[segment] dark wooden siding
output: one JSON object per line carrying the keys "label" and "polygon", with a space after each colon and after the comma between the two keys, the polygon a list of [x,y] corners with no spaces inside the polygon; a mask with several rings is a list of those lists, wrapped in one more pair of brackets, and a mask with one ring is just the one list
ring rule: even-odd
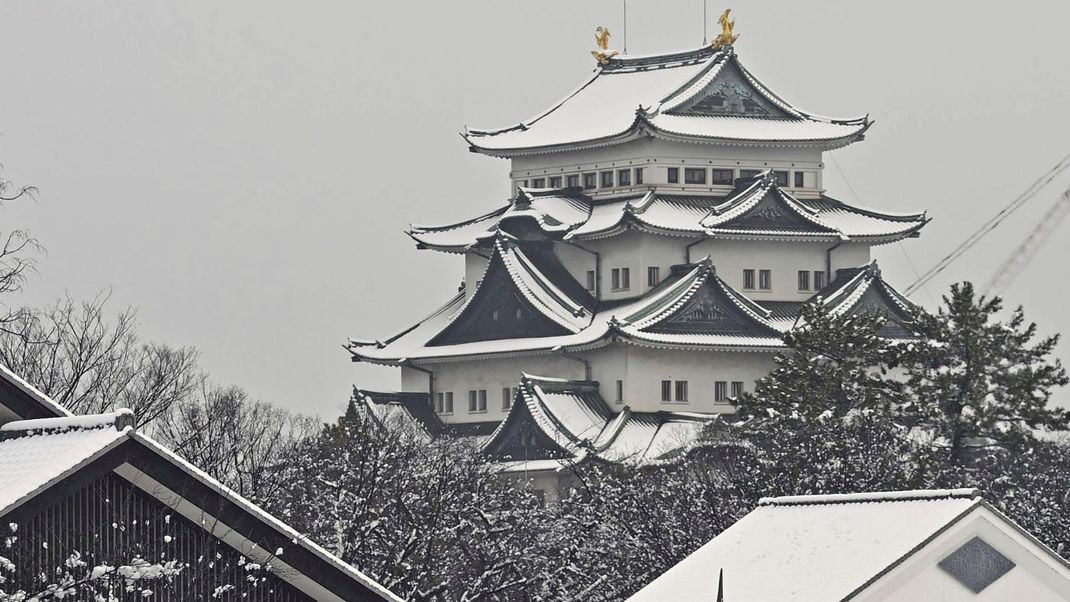
{"label": "dark wooden siding", "polygon": [[[120,477],[109,472],[60,499],[41,504],[41,510],[22,519],[14,534],[14,545],[0,552],[18,566],[14,580],[0,586],[0,591],[37,591],[41,583],[37,575],[55,573],[75,551],[90,567],[99,564],[126,564],[136,556],[155,563],[176,560],[185,567],[171,585],[159,584],[150,599],[167,602],[189,600],[233,600],[290,602],[312,600],[269,571],[250,571],[238,553],[220,540]],[[213,598],[215,588],[227,585],[235,586],[223,595]],[[119,599],[144,600],[140,596],[118,593]],[[10,530],[6,518],[0,532],[6,537]]]}

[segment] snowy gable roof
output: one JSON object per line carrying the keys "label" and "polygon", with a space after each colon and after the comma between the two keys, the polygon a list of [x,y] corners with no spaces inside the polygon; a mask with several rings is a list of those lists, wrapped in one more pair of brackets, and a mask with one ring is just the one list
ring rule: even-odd
{"label": "snowy gable roof", "polygon": [[0,425],[12,420],[70,416],[70,411],[63,407],[13,372],[5,366],[0,365]]}
{"label": "snowy gable roof", "polygon": [[114,413],[95,415],[23,420],[10,422],[0,427],[0,516],[4,516],[54,484],[75,473],[80,468],[100,457],[124,441],[133,425],[132,414],[128,409]]}
{"label": "snowy gable roof", "polygon": [[461,253],[473,247],[490,247],[499,229],[507,231],[530,229],[539,229],[545,236],[557,238],[588,220],[591,208],[590,200],[577,189],[533,189],[521,188],[516,196],[505,206],[483,215],[457,223],[440,226],[411,226],[407,234],[416,241],[418,247],[454,253]]}
{"label": "snowy gable roof", "polygon": [[554,105],[533,118],[519,124],[499,129],[467,129],[463,135],[474,151],[504,157],[608,146],[647,136],[701,143],[812,146],[828,149],[840,147],[859,139],[871,123],[868,118],[832,119],[810,114],[786,102],[745,69],[730,46],[719,50],[708,48],[657,56],[639,57],[617,56],[597,68],[592,78]]}
{"label": "snowy gable roof", "polygon": [[506,471],[556,469],[568,464],[586,461],[600,461],[644,465],[664,460],[680,453],[696,440],[711,416],[680,412],[660,412],[636,413],[624,405],[614,412],[598,393],[598,383],[542,377],[525,374],[521,380],[514,403],[508,415],[484,445],[483,452],[503,462]]}
{"label": "snowy gable roof", "polygon": [[727,602],[757,600],[816,602],[859,600],[982,599],[976,594],[996,583],[983,599],[1063,600],[1070,592],[1070,565],[979,497],[974,489],[955,489],[828,495],[809,495],[762,499],[757,508],[631,597],[634,602],[673,600],[680,602],[718,600]]}
{"label": "snowy gable roof", "polygon": [[910,336],[906,325],[911,322],[915,306],[905,297],[884,280],[877,262],[873,260],[867,265],[849,269],[838,270],[836,278],[824,289],[816,294],[812,300],[826,304],[831,313],[855,315],[867,313],[875,313],[885,317],[886,321],[879,333],[883,337],[901,338]]}

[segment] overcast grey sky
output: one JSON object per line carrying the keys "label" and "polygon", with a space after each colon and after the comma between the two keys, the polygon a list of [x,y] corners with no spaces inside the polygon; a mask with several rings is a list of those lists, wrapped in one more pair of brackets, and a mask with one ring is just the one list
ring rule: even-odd
{"label": "overcast grey sky", "polygon": [[[621,45],[621,0],[430,2],[52,2],[4,0],[1,4],[0,155],[8,178],[40,188],[39,201],[0,209],[3,229],[28,226],[49,250],[24,296],[27,303],[45,303],[67,290],[81,298],[113,285],[113,309],[137,305],[144,337],[176,345],[197,345],[213,379],[246,387],[252,394],[295,410],[331,416],[343,407],[353,383],[375,389],[397,386],[395,370],[352,364],[341,347],[347,337],[381,338],[421,317],[454,292],[463,272],[459,257],[417,251],[402,231],[408,223],[437,223],[471,216],[502,204],[508,193],[507,161],[469,153],[457,133],[463,126],[501,126],[527,118],[561,97],[590,73],[594,27],[608,25]],[[866,141],[831,154],[852,188],[830,161],[825,181],[832,196],[888,210],[927,209],[934,219],[919,239],[875,250],[887,276],[903,288],[914,279],[906,255],[921,272],[1070,150],[1070,62],[1066,48],[1068,2],[789,1],[733,3],[741,60],[764,81],[795,104],[820,114],[847,116],[869,113],[877,120]],[[1067,222],[1006,296],[1048,331],[1070,331],[1066,281],[1070,226]],[[702,1],[630,0],[627,41],[630,54],[698,47],[702,39]],[[1068,184],[1064,177],[914,298],[930,306],[952,280],[985,280]],[[710,2],[710,27],[722,7]]]}

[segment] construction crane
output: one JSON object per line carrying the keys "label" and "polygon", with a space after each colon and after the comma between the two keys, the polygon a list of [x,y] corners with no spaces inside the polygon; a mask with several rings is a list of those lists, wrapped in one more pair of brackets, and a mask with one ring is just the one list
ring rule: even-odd
{"label": "construction crane", "polygon": [[999,294],[1009,286],[1031,261],[1057,228],[1061,222],[1070,212],[1070,187],[1062,194],[1045,214],[1026,238],[1007,258],[993,274],[982,290],[984,294]]}

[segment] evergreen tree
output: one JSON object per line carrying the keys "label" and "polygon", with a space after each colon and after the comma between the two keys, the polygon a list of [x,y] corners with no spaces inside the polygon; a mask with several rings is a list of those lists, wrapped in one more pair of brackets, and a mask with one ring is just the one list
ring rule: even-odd
{"label": "evergreen tree", "polygon": [[1052,389],[1067,384],[1067,375],[1060,362],[1051,357],[1059,336],[1046,337],[1034,342],[1037,329],[1035,323],[1026,324],[1022,307],[1016,308],[1006,322],[996,318],[1002,307],[1001,298],[977,296],[971,283],[954,284],[937,313],[917,312],[913,327],[916,341],[908,346],[902,358],[907,374],[907,384],[917,422],[931,432],[939,446],[944,447],[955,462],[962,462],[971,450],[988,445],[1002,445],[1031,438],[1035,429],[1065,429],[1070,419],[1067,411],[1049,406]]}

